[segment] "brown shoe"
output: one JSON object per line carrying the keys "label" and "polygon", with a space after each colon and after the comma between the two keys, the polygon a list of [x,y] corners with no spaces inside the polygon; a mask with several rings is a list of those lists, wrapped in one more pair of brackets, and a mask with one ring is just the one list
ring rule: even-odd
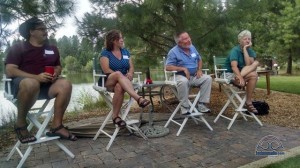
{"label": "brown shoe", "polygon": [[247,111],[248,109],[249,114],[250,113],[258,114],[258,112],[256,108],[254,107],[252,103],[246,104],[248,103],[245,104]]}

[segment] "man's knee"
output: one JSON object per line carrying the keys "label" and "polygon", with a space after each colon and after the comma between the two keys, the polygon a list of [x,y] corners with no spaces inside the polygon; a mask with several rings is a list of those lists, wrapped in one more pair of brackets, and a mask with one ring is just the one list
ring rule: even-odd
{"label": "man's knee", "polygon": [[72,90],[72,86],[71,82],[65,79],[59,79],[50,87],[53,87],[54,90],[59,90],[63,92],[71,92]]}
{"label": "man's knee", "polygon": [[186,85],[190,82],[189,81],[188,79],[184,77],[179,77],[181,78],[176,78],[178,86],[179,85]]}
{"label": "man's knee", "polygon": [[207,83],[211,84],[212,83],[212,79],[211,76],[207,75],[202,75],[202,77],[200,79],[202,78],[203,79],[205,83]]}
{"label": "man's knee", "polygon": [[19,85],[19,92],[23,92],[34,93],[38,92],[40,89],[40,82],[34,79],[30,78],[26,78],[22,80]]}
{"label": "man's knee", "polygon": [[212,77],[208,75],[205,75],[205,79],[210,83],[212,83]]}

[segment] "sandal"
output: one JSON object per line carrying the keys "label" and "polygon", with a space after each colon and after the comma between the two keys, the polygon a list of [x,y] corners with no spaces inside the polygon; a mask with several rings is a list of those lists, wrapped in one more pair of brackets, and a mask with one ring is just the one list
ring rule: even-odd
{"label": "sandal", "polygon": [[258,112],[256,108],[254,107],[252,103],[248,104],[246,102],[245,106],[246,104],[246,110],[247,108],[248,112],[256,114],[258,114]]}
{"label": "sandal", "polygon": [[113,123],[119,127],[122,128],[126,127],[126,122],[119,117],[117,117],[113,119]]}
{"label": "sandal", "polygon": [[[15,129],[14,129],[16,133],[17,137],[22,144],[27,143],[33,142],[37,140],[36,137],[30,134],[27,129],[27,125],[26,125],[22,127],[19,127],[15,126]],[[21,133],[23,132],[24,134],[23,130],[24,132],[26,129],[27,133],[25,135]]]}
{"label": "sandal", "polygon": [[[150,101],[149,100],[145,99],[143,97],[139,97],[137,101],[138,102],[139,107],[143,108],[150,104]],[[142,101],[141,99],[143,99]],[[141,100],[141,101],[140,100]]]}
{"label": "sandal", "polygon": [[76,141],[77,139],[77,137],[69,132],[69,136],[66,136],[58,132],[56,132],[64,128],[67,130],[66,126],[65,128],[61,123],[61,125],[55,128],[51,128],[49,132],[46,133],[47,136],[51,137],[58,136],[62,139],[66,139],[72,141]]}

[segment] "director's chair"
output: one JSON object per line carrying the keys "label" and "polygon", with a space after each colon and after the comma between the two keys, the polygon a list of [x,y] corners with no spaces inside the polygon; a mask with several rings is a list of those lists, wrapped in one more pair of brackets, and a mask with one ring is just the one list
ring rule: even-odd
{"label": "director's chair", "polygon": [[[190,117],[197,125],[199,123],[197,122],[202,122],[212,131],[213,131],[212,127],[210,125],[206,120],[204,117],[204,114],[200,112],[196,109],[196,105],[199,99],[201,94],[199,90],[193,101],[192,101],[188,99],[189,107],[190,105],[189,112],[192,114],[186,115],[185,114],[184,119],[181,124],[180,122],[175,120],[175,116],[179,111],[181,106],[183,102],[179,102],[175,109],[172,113],[164,127],[167,128],[170,123],[172,122],[179,126],[179,130],[177,132],[176,136],[179,136],[182,130]],[[167,58],[163,57],[164,69],[165,83],[169,86],[170,86],[172,91],[175,95],[176,98],[178,98],[178,93],[176,87],[177,83],[176,78],[176,72],[178,71],[167,71],[166,68],[166,59]],[[203,72],[204,70],[206,75],[208,70],[209,69],[203,69]]]}
{"label": "director's chair", "polygon": [[[218,114],[214,121],[215,124],[220,117],[221,117],[226,119],[230,121],[230,122],[227,128],[229,130],[238,116],[239,115],[241,115],[245,121],[247,121],[247,117],[252,118],[254,118],[259,125],[263,126],[263,125],[260,120],[256,117],[254,113],[247,113],[247,109],[244,108],[244,107],[246,100],[246,95],[245,91],[237,88],[232,85],[229,80],[225,78],[225,73],[227,69],[222,69],[225,63],[226,59],[226,57],[219,57],[213,56],[214,62],[215,80],[219,85],[222,89],[225,94],[228,98],[228,99],[225,104],[221,110]],[[233,110],[235,111],[233,117],[231,118],[225,115],[224,114],[229,105],[232,105]]]}
{"label": "director's chair", "polygon": [[[46,134],[47,130],[48,132],[47,126],[50,120],[54,113],[54,106],[50,104],[51,99],[44,99],[42,100],[38,100],[30,110],[27,115],[27,120],[30,122],[27,128],[29,132],[30,131],[35,127],[37,128],[37,132],[36,132],[35,136],[37,140],[33,142],[29,143],[23,144],[18,140],[18,141],[14,146],[7,157],[8,162],[15,152],[16,152],[20,155],[21,159],[17,167],[18,168],[22,167],[24,163],[28,157],[35,146],[46,142],[53,142],[67,154],[72,158],[76,157],[75,156],[70,150],[59,141],[57,140],[61,137],[57,136],[53,137],[47,137]],[[11,91],[11,80],[10,78],[6,78],[5,74],[2,80],[6,89],[4,89],[4,97],[8,100],[12,102],[14,104],[16,104],[18,100],[14,97]],[[26,149],[23,154],[21,147],[25,145],[27,145]],[[52,107],[49,109],[50,105]]]}
{"label": "director's chair", "polygon": [[[109,142],[106,147],[107,152],[115,139],[120,129],[121,128],[116,125],[115,124],[115,129],[113,133],[111,134],[105,128],[109,122],[112,118],[113,110],[112,112],[113,106],[112,102],[113,94],[113,93],[107,91],[107,90],[104,86],[104,78],[107,76],[102,73],[101,68],[98,61],[95,56],[93,60],[93,75],[94,83],[93,88],[98,92],[109,107],[110,111],[97,132],[93,139],[94,140],[96,140],[101,133],[102,133],[110,138]],[[146,140],[148,139],[141,130],[140,130],[137,125],[141,122],[139,120],[135,119],[131,119],[128,115],[129,112],[131,107],[134,102],[134,99],[130,96],[129,100],[125,100],[122,106],[121,111],[121,119],[125,121],[126,123],[126,128],[132,133],[136,132],[137,133],[143,138]],[[135,72],[135,73],[138,77],[137,76],[138,83],[134,84],[133,83],[134,88],[136,91],[141,87],[140,76],[141,72]],[[98,84],[98,79],[102,77],[102,82],[99,86]]]}

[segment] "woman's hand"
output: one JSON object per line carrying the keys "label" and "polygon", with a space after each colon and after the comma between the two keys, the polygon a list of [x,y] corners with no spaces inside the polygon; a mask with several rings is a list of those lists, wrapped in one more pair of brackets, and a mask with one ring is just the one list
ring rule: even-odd
{"label": "woman's hand", "polygon": [[239,85],[243,87],[245,86],[245,81],[243,77],[241,76],[237,76],[237,77],[239,81]]}
{"label": "woman's hand", "polygon": [[252,46],[252,42],[250,41],[248,45],[247,43],[244,47],[244,49],[246,49]]}
{"label": "woman's hand", "polygon": [[133,79],[133,74],[131,73],[127,73],[126,76],[131,82]]}

